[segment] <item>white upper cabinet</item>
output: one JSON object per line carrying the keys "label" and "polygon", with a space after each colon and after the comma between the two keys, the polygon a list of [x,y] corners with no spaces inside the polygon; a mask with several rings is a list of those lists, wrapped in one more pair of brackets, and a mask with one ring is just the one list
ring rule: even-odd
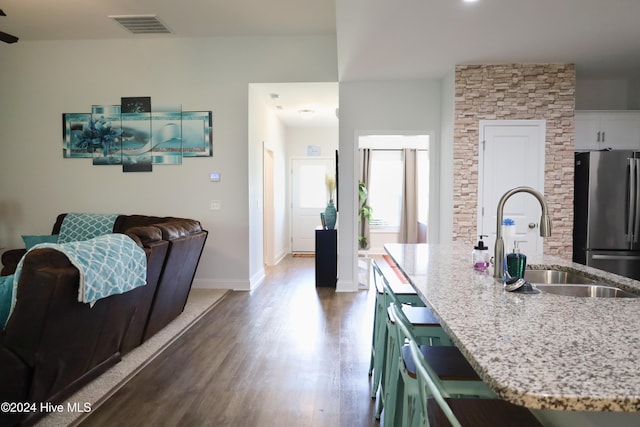
{"label": "white upper cabinet", "polygon": [[629,149],[640,150],[640,111],[576,111],[574,124],[575,126],[574,137],[576,151],[600,150],[609,148],[614,149]]}
{"label": "white upper cabinet", "polygon": [[574,135],[575,151],[587,151],[600,149],[599,138],[600,125],[599,120],[599,113],[593,112],[582,112],[576,111],[574,118]]}

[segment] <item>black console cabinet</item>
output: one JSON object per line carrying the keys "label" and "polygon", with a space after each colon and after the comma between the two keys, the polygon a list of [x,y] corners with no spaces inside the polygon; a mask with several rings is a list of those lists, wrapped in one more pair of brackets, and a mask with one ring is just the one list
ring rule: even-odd
{"label": "black console cabinet", "polygon": [[315,231],[315,273],[316,287],[335,287],[337,280],[337,230],[327,230],[321,229]]}

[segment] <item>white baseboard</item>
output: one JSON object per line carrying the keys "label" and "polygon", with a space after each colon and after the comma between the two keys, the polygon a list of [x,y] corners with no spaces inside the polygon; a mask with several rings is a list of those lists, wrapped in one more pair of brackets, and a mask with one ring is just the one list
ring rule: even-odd
{"label": "white baseboard", "polygon": [[358,284],[351,281],[338,280],[336,287],[336,292],[354,292],[358,291]]}
{"label": "white baseboard", "polygon": [[249,282],[241,280],[226,280],[198,279],[194,279],[192,287],[194,288],[209,289],[229,289],[237,291],[247,291],[251,290]]}
{"label": "white baseboard", "polygon": [[264,268],[261,268],[257,273],[253,275],[251,279],[249,284],[250,288],[249,290],[253,290],[260,286],[264,281],[265,277],[265,272]]}

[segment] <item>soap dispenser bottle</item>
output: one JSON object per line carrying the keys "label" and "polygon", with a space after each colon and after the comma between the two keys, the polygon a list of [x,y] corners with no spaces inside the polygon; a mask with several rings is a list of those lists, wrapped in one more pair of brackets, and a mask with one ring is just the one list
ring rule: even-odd
{"label": "soap dispenser bottle", "polygon": [[526,266],[526,255],[520,252],[518,244],[524,241],[514,241],[514,245],[513,252],[507,255],[506,259],[507,269],[508,273],[511,278],[523,278]]}
{"label": "soap dispenser bottle", "polygon": [[490,258],[488,248],[484,243],[483,238],[488,236],[484,235],[479,235],[480,238],[472,253],[473,267],[475,270],[485,272],[489,266]]}

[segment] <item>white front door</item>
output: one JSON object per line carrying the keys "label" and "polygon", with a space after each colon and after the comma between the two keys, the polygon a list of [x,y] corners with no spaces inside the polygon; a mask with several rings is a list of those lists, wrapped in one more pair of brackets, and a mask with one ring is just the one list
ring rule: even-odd
{"label": "white front door", "polygon": [[325,180],[327,174],[333,176],[335,172],[334,159],[329,157],[292,158],[291,192],[292,190],[291,233],[292,239],[291,252],[315,252],[315,229],[321,226],[320,212],[324,212],[328,202],[328,197]]}
{"label": "white front door", "polygon": [[[478,233],[489,236],[485,240],[492,254],[494,246],[497,220],[497,204],[503,194],[514,187],[528,186],[544,194],[545,137],[546,125],[544,120],[481,120],[480,125],[479,170],[478,179]],[[541,214],[540,204],[533,195],[525,193],[519,193],[512,196],[504,206],[504,218],[509,218],[515,221],[515,236],[505,241],[505,253],[512,252],[514,240],[520,241],[519,246],[524,254],[542,254],[543,243],[539,233],[539,225]]]}

